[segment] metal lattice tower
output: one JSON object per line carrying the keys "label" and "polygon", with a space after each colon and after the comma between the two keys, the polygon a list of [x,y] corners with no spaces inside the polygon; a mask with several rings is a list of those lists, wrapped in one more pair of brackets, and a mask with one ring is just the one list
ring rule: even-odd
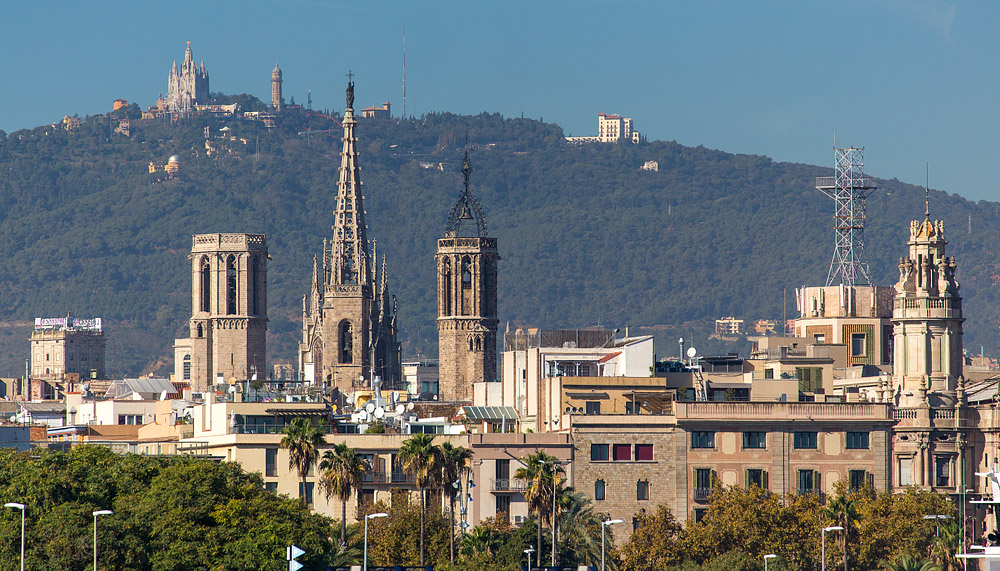
{"label": "metal lattice tower", "polygon": [[866,199],[876,188],[874,180],[864,175],[863,148],[835,148],[835,165],[836,175],[832,177],[817,177],[816,188],[835,201],[834,224],[836,244],[826,282],[827,286],[834,285],[839,277],[839,283],[846,285],[871,285],[869,270],[864,248],[864,231],[866,216]]}

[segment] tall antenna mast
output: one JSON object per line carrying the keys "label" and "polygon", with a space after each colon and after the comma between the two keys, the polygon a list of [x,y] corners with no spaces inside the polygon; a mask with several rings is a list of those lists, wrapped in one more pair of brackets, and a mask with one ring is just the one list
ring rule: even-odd
{"label": "tall antenna mast", "polygon": [[406,110],[406,53],[405,30],[405,22],[403,22],[402,47],[403,66],[402,69],[402,119],[407,119]]}
{"label": "tall antenna mast", "polygon": [[835,247],[826,283],[827,287],[838,282],[845,285],[872,285],[864,248],[864,230],[866,218],[866,199],[876,188],[874,180],[864,174],[863,148],[839,148],[835,148],[835,177],[817,177],[816,188],[835,201],[834,225],[835,233]]}

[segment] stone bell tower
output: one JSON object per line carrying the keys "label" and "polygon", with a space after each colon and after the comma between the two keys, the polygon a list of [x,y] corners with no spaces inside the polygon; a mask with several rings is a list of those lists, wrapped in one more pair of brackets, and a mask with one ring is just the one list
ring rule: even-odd
{"label": "stone bell tower", "polygon": [[224,233],[193,235],[191,252],[192,312],[189,322],[190,338],[174,340],[176,380],[190,383],[194,390],[206,390],[220,381],[261,379],[266,379],[267,285],[267,267],[268,255],[265,236],[259,234]]}
{"label": "stone bell tower", "polygon": [[435,258],[437,270],[439,353],[439,399],[451,401],[472,401],[473,382],[496,380],[497,364],[497,265],[500,258],[497,251],[497,239],[489,237],[486,221],[482,209],[471,192],[470,183],[471,168],[467,151],[463,163],[464,187],[457,202],[451,210],[444,238],[439,239]]}

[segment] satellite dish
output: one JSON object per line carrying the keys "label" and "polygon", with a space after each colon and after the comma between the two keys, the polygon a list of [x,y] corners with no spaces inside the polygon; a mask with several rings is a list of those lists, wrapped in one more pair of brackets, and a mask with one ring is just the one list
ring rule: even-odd
{"label": "satellite dish", "polygon": [[362,410],[359,415],[359,420],[362,422],[367,422],[369,418],[369,414],[366,410]]}
{"label": "satellite dish", "polygon": [[697,355],[697,351],[694,347],[690,347],[687,351],[686,353],[689,358],[693,358]]}
{"label": "satellite dish", "polygon": [[370,402],[368,403],[367,403],[365,407],[365,411],[368,413],[372,413],[375,411],[376,407],[374,403]]}
{"label": "satellite dish", "polygon": [[408,411],[412,411],[414,408],[414,403],[412,402],[408,402],[406,406],[406,410]]}
{"label": "satellite dish", "polygon": [[161,393],[160,398],[161,401],[163,401],[167,400],[168,392],[165,388]]}
{"label": "satellite dish", "polygon": [[397,404],[395,408],[395,413],[401,415],[406,409],[406,407],[402,404]]}
{"label": "satellite dish", "polygon": [[348,404],[353,404],[354,402],[354,396],[349,394],[345,396],[345,402]]}
{"label": "satellite dish", "polygon": [[376,419],[380,419],[384,417],[385,415],[385,410],[382,406],[375,408],[374,412],[374,416]]}

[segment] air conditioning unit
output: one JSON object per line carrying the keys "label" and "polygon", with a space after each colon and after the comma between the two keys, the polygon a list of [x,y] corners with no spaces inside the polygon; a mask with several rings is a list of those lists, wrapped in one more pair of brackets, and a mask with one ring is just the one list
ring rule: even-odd
{"label": "air conditioning unit", "polygon": [[514,515],[516,516],[513,516],[513,522],[515,525],[519,525],[523,524],[525,520],[525,516],[518,515]]}

